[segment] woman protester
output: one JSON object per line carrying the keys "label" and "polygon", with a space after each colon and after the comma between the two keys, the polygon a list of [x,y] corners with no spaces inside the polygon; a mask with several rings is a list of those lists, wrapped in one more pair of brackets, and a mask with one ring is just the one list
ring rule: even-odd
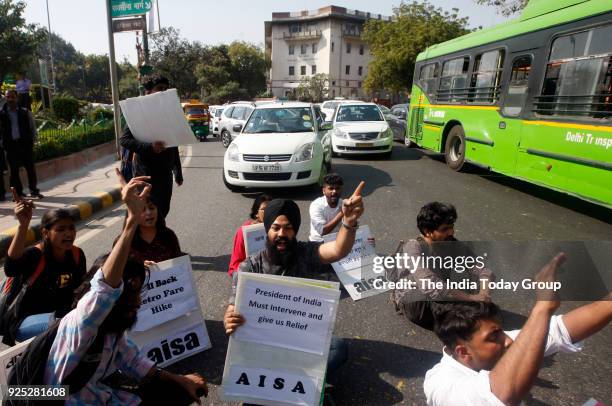
{"label": "woman protester", "polygon": [[[14,211],[19,223],[16,233],[10,245],[4,267],[7,280],[4,286],[4,293],[18,291],[17,297],[12,297],[12,303],[6,303],[2,320],[4,337],[2,341],[13,346],[15,340],[24,341],[45,331],[56,318],[61,318],[70,311],[74,296],[74,290],[79,286],[86,271],[86,260],[84,252],[74,244],[76,237],[75,219],[71,213],[64,209],[55,209],[47,211],[41,219],[41,227],[42,241],[34,246],[25,249],[26,238],[34,206],[32,200],[22,200],[13,187],[12,189],[15,206]],[[20,287],[28,285],[25,291]]]}
{"label": "woman protester", "polygon": [[272,197],[266,194],[261,194],[254,199],[250,214],[250,218],[243,223],[236,231],[233,241],[233,249],[230,261],[228,272],[230,276],[237,271],[240,264],[242,262],[246,259],[246,253],[243,235],[243,227],[254,224],[263,223],[263,215],[268,203],[272,200]]}

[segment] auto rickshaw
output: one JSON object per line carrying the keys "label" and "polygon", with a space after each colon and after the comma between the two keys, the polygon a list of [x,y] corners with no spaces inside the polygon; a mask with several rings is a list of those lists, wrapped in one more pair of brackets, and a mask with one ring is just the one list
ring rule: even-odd
{"label": "auto rickshaw", "polygon": [[189,100],[191,101],[181,103],[184,114],[195,136],[201,141],[205,141],[207,136],[209,135],[209,120],[208,105],[197,100]]}

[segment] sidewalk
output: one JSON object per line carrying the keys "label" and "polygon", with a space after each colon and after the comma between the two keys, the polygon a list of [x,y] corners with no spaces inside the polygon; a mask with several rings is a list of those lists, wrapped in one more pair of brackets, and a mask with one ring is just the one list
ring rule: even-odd
{"label": "sidewalk", "polygon": [[[119,167],[119,163],[115,158],[114,153],[95,161],[76,171],[69,172],[49,180],[42,182],[38,185],[44,198],[40,200],[34,200],[35,206],[27,240],[28,244],[32,243],[40,237],[40,220],[45,211],[54,208],[67,208],[72,211],[77,219],[83,220],[89,217],[94,213],[112,205],[120,199],[120,191],[114,169]],[[13,214],[14,204],[9,197],[10,191],[7,195],[8,201],[0,203],[0,258],[4,257],[17,227],[17,221]],[[29,191],[26,187],[24,183],[24,191]]]}

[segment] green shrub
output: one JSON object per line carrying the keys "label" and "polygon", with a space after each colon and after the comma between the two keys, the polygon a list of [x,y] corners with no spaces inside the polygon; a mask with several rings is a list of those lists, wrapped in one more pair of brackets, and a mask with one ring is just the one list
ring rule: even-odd
{"label": "green shrub", "polygon": [[65,96],[59,97],[60,96],[53,98],[52,103],[53,111],[55,115],[58,119],[66,122],[70,122],[74,118],[78,117],[79,109],[80,106],[78,100],[73,97],[69,96]]}
{"label": "green shrub", "polygon": [[112,111],[101,107],[99,107],[89,111],[88,116],[89,120],[92,122],[96,122],[102,119],[108,119],[112,120],[114,115]]}
{"label": "green shrub", "polygon": [[85,126],[76,126],[69,129],[54,129],[44,130],[40,132],[34,150],[36,162],[43,161],[67,155],[113,140],[115,136],[113,126],[95,127],[89,125]]}

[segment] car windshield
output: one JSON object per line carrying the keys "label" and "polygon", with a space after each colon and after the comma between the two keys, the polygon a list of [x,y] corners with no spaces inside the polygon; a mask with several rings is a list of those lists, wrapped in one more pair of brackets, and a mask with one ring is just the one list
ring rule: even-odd
{"label": "car windshield", "polygon": [[245,126],[243,133],[249,133],[253,134],[260,133],[292,133],[309,132],[313,131],[313,120],[310,107],[289,107],[285,108],[274,108],[256,109],[251,116]]}
{"label": "car windshield", "polygon": [[190,107],[186,109],[186,114],[189,115],[203,115],[207,113],[206,109],[199,107]]}
{"label": "car windshield", "polygon": [[340,106],[336,118],[336,122],[364,121],[382,121],[384,120],[377,106],[369,105],[354,105],[352,106]]}
{"label": "car windshield", "polygon": [[220,117],[223,111],[223,109],[217,109],[215,112],[215,117]]}
{"label": "car windshield", "polygon": [[321,108],[333,110],[338,106],[339,102],[325,102],[321,107]]}

